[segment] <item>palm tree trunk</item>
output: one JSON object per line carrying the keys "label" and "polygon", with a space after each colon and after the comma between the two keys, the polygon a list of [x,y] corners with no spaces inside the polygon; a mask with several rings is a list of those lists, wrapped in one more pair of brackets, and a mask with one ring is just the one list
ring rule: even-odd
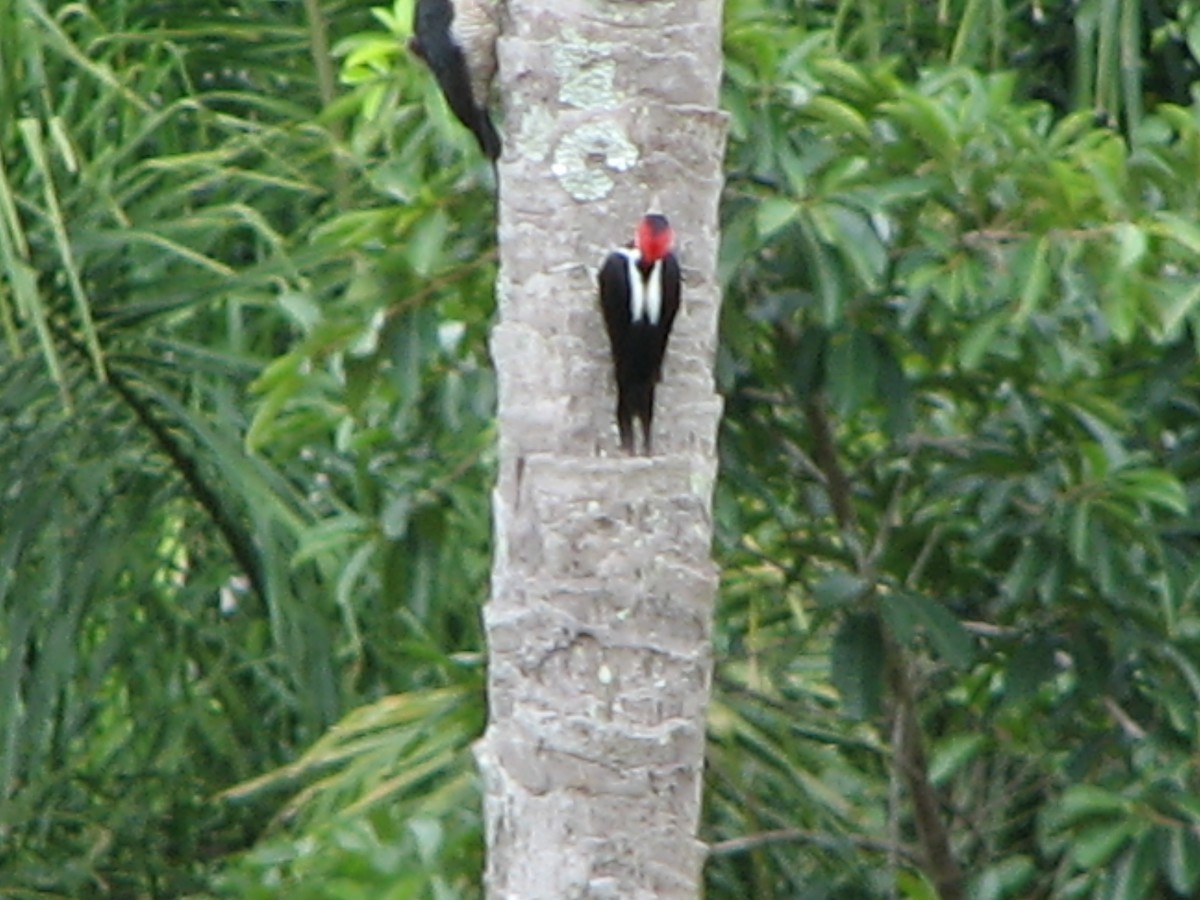
{"label": "palm tree trunk", "polygon": [[[490,898],[699,897],[704,846],[697,840],[706,713],[711,677],[710,633],[717,574],[710,557],[716,429],[721,405],[711,380],[720,297],[715,274],[725,117],[716,108],[720,75],[721,0],[578,4],[552,0],[509,0],[499,51],[506,153],[500,163],[499,320],[491,338],[499,385],[499,475],[494,497],[495,543],[492,597],[484,612],[489,646],[490,723],[477,752],[485,782]],[[675,225],[685,281],[682,307],[668,351],[655,419],[655,457],[627,457],[618,450],[611,365],[594,280],[604,253],[628,240],[637,221],[652,205]]]}

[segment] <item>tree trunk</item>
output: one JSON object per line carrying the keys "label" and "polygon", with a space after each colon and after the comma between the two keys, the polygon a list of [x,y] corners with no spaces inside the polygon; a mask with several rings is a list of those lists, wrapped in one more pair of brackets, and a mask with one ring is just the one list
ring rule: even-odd
{"label": "tree trunk", "polygon": [[[721,0],[622,3],[591,0],[509,0],[499,47],[505,150],[500,166],[499,319],[491,339],[499,386],[499,475],[494,497],[495,540],[492,597],[484,612],[489,646],[490,725],[476,752],[485,779],[489,898],[693,898],[699,896],[704,847],[697,839],[707,703],[711,681],[710,635],[716,573],[710,558],[711,504],[720,403],[711,379],[720,299],[715,273],[725,118],[716,108],[720,76]],[[594,277],[606,252],[628,241],[640,216],[651,208],[668,216],[675,229],[684,276],[683,300],[658,390],[654,457],[627,457],[619,450],[614,418],[615,390]]]}

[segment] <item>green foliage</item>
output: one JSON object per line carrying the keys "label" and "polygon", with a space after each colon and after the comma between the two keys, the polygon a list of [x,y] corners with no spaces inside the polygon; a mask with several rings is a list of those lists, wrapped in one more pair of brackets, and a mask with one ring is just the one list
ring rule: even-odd
{"label": "green foliage", "polygon": [[[480,833],[463,747],[478,728],[483,693],[455,653],[479,648],[478,607],[487,582],[493,390],[484,342],[494,255],[486,215],[466,215],[490,203],[474,161],[446,146],[423,114],[428,82],[407,64],[390,73],[385,103],[355,86],[334,105],[336,63],[318,52],[330,39],[298,3],[50,5],[31,1],[0,8],[0,228],[2,348],[0,352],[0,735],[0,894],[175,896],[203,888],[216,861],[254,842],[282,800],[268,791],[233,800],[218,794],[325,746],[318,740],[350,710],[387,710],[391,695],[434,698],[456,684],[456,744],[438,747],[444,763],[413,782],[378,783],[385,768],[348,764],[325,796],[324,823],[374,789],[393,804],[386,816],[315,826],[304,853],[329,842],[352,856],[374,840],[397,841],[381,871],[418,857],[429,862],[428,884],[462,884],[433,863],[453,855],[461,872],[478,869]],[[429,766],[435,750],[392,723],[392,765]],[[326,14],[343,35],[370,26],[369,15],[328,6]],[[401,800],[436,789],[455,804],[406,808]]]}
{"label": "green foliage", "polygon": [[[1074,102],[1043,103],[1037,67],[987,73],[957,63],[1006,64],[1006,47],[1032,39],[1028,21],[993,3],[994,31],[964,39],[974,4],[966,3],[957,34],[931,27],[932,4],[902,4],[913,16],[873,19],[865,4],[842,3],[832,18],[789,29],[745,4],[727,23],[727,104],[733,118],[722,271],[727,289],[720,376],[728,396],[718,514],[727,585],[721,619],[746,638],[723,649],[749,662],[726,670],[732,684],[759,694],[830,752],[809,766],[783,727],[748,755],[736,790],[715,773],[709,827],[718,847],[734,841],[739,852],[716,857],[710,883],[727,896],[860,895],[867,887],[921,896],[908,867],[916,835],[907,809],[879,778],[880,760],[849,741],[870,733],[886,743],[902,706],[890,673],[913,668],[934,785],[973,896],[1187,896],[1194,891],[1197,709],[1196,452],[1197,255],[1199,107],[1162,102],[1144,109],[1140,82],[1101,87],[1094,69],[1063,82]],[[1138,4],[1086,4],[1077,37],[1093,53],[1142,46],[1128,21]],[[867,854],[826,842],[796,852],[816,821],[836,815]],[[835,785],[875,785],[808,800],[798,777],[788,792],[785,761]],[[791,795],[802,807],[771,823],[755,820],[752,798]],[[942,42],[916,68],[889,53]],[[1093,104],[1121,111],[1122,132],[1095,118]],[[895,878],[877,881],[890,855]],[[1080,798],[1118,798],[1092,809]]]}
{"label": "green foliage", "polygon": [[282,833],[264,841],[222,873],[214,892],[227,897],[329,896],[462,898],[479,895],[478,873],[482,870],[480,801],[470,746],[482,729],[481,685],[472,666],[467,677],[453,687],[389,696],[352,712],[292,764],[227,791],[226,796],[241,803],[261,793],[308,783],[277,815],[299,836]]}

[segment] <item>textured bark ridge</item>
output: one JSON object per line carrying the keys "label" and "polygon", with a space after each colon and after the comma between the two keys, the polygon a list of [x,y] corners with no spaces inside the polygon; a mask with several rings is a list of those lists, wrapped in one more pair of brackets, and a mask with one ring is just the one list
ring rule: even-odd
{"label": "textured bark ridge", "polygon": [[[715,272],[725,118],[716,108],[720,75],[720,0],[509,0],[499,50],[505,155],[500,164],[500,316],[491,341],[499,382],[500,473],[494,496],[495,540],[492,597],[484,612],[489,644],[490,724],[476,751],[485,782],[489,897],[525,900],[698,898],[704,846],[697,840],[704,742],[704,715],[711,679],[710,633],[716,574],[710,555],[716,429],[721,407],[711,379],[720,299]],[[606,252],[630,239],[635,223],[651,206],[671,218],[685,278],[682,306],[669,347],[656,407],[654,457],[626,457],[618,448],[613,379],[594,276]]]}

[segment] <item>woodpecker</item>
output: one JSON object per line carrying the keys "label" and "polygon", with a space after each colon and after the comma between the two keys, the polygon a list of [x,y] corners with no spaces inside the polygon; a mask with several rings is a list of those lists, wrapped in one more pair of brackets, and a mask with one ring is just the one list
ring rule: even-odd
{"label": "woodpecker", "polygon": [[483,153],[494,163],[500,155],[502,144],[488,112],[488,96],[497,65],[495,46],[499,29],[497,0],[417,0],[409,49],[427,65],[432,72],[452,112],[474,135]]}
{"label": "woodpecker", "polygon": [[599,273],[599,294],[612,353],[618,397],[616,415],[622,447],[628,453],[634,453],[633,419],[638,418],[642,424],[645,455],[651,454],[655,386],[661,379],[661,368],[671,329],[680,305],[681,277],[679,264],[673,252],[674,234],[666,216],[648,213],[638,224],[633,244],[616,250],[608,255]]}

